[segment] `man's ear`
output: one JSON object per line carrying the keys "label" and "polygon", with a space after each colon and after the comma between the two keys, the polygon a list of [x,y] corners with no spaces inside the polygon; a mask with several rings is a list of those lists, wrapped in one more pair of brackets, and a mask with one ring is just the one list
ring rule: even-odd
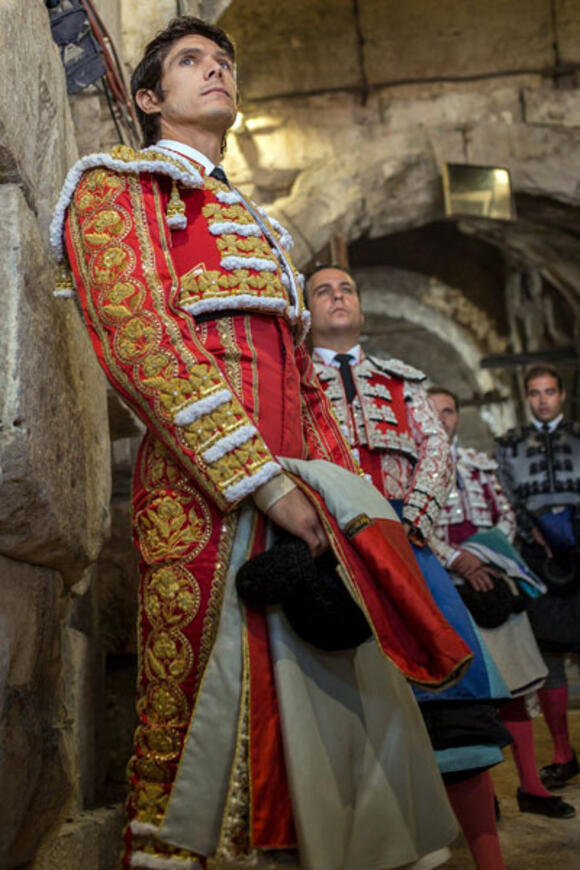
{"label": "man's ear", "polygon": [[562,388],[561,393],[561,399],[562,403],[564,403],[566,399],[566,392],[565,388]]}
{"label": "man's ear", "polygon": [[154,114],[159,112],[159,108],[161,101],[159,97],[152,90],[143,88],[136,91],[135,99],[140,109],[146,114]]}

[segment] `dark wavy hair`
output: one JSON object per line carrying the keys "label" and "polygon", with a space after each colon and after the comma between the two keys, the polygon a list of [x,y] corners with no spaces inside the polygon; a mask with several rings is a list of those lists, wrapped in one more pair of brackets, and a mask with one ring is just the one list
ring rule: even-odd
{"label": "dark wavy hair", "polygon": [[563,389],[563,380],[557,369],[552,365],[545,363],[535,364],[527,369],[524,376],[524,385],[526,393],[528,393],[530,381],[542,376],[549,376],[556,380],[560,393]]}
{"label": "dark wavy hair", "polygon": [[308,293],[311,280],[318,272],[328,269],[336,269],[346,274],[352,281],[358,295],[360,295],[358,289],[354,276],[348,268],[337,264],[329,263],[317,265],[310,270],[305,277],[305,290],[304,299],[306,307],[309,307]]}
{"label": "dark wavy hair", "polygon": [[452,391],[449,388],[437,385],[433,385],[428,387],[426,391],[429,396],[440,394],[447,396],[453,400],[455,404],[456,411],[460,411],[460,403],[457,394]]}
{"label": "dark wavy hair", "polygon": [[153,145],[160,137],[160,119],[158,113],[146,114],[138,105],[136,99],[137,92],[142,89],[151,90],[161,101],[164,97],[162,86],[163,63],[173,44],[178,40],[189,35],[199,35],[216,43],[231,59],[235,64],[235,51],[233,43],[222,29],[193,16],[181,16],[170,21],[166,28],[158,33],[146,46],[143,57],[133,72],[131,79],[131,92],[143,138],[143,146]]}

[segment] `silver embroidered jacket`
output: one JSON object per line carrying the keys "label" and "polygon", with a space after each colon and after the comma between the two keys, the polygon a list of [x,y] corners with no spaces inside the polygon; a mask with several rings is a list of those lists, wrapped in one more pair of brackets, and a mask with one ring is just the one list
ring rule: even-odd
{"label": "silver embroidered jacket", "polygon": [[434,535],[430,542],[433,548],[442,561],[446,563],[463,541],[479,530],[497,528],[505,534],[511,542],[514,538],[516,526],[515,513],[501,486],[497,473],[498,464],[487,455],[474,449],[458,447],[455,478],[449,494],[447,503],[440,514]]}
{"label": "silver embroidered jacket", "polygon": [[425,374],[396,359],[374,359],[363,355],[360,362],[351,367],[356,393],[352,403],[348,404],[339,370],[327,365],[314,353],[313,358],[316,370],[334,411],[352,447],[358,450],[360,464],[388,498],[404,501],[403,517],[421,531],[425,538],[429,537],[447,496],[452,481],[453,467],[448,439],[435,413],[429,403],[423,385]]}

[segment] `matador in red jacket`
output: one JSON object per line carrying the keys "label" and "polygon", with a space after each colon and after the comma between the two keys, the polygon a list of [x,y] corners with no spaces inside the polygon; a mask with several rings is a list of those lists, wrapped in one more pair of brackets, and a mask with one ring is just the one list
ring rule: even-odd
{"label": "matador in red jacket", "polygon": [[[289,238],[285,230],[230,184],[218,164],[223,137],[237,114],[234,51],[224,31],[187,16],[173,22],[149,44],[132,80],[146,147],[139,152],[126,147],[82,158],[71,170],[55,213],[51,239],[57,255],[68,261],[94,348],[111,383],[148,428],[138,455],[133,488],[133,534],[141,556],[138,711],[140,719],[130,771],[125,867],[189,870],[213,857],[265,867],[281,863],[285,850],[299,849],[301,866],[321,870],[408,866],[449,843],[455,831],[423,725],[405,678],[433,687],[447,685],[470,662],[470,651],[437,611],[413,562],[402,526],[362,476],[318,383],[303,341],[308,325],[299,277],[288,255]],[[370,625],[374,637],[354,649],[326,654],[295,635],[279,606],[266,611],[244,606],[235,594],[237,567],[269,546],[272,525],[303,540],[314,558],[331,545],[343,582]]]}

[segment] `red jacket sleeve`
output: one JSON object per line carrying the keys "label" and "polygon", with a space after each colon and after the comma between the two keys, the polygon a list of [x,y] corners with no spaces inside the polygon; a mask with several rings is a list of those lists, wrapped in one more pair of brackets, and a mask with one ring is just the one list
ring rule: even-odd
{"label": "red jacket sleeve", "polygon": [[99,167],[83,175],[67,213],[65,232],[67,252],[87,324],[97,356],[113,386],[168,449],[200,488],[222,509],[227,510],[281,471],[253,422],[235,396],[223,373],[195,336],[190,316],[177,305],[179,284],[170,255],[170,235],[161,206],[157,183],[152,176],[123,174]]}

